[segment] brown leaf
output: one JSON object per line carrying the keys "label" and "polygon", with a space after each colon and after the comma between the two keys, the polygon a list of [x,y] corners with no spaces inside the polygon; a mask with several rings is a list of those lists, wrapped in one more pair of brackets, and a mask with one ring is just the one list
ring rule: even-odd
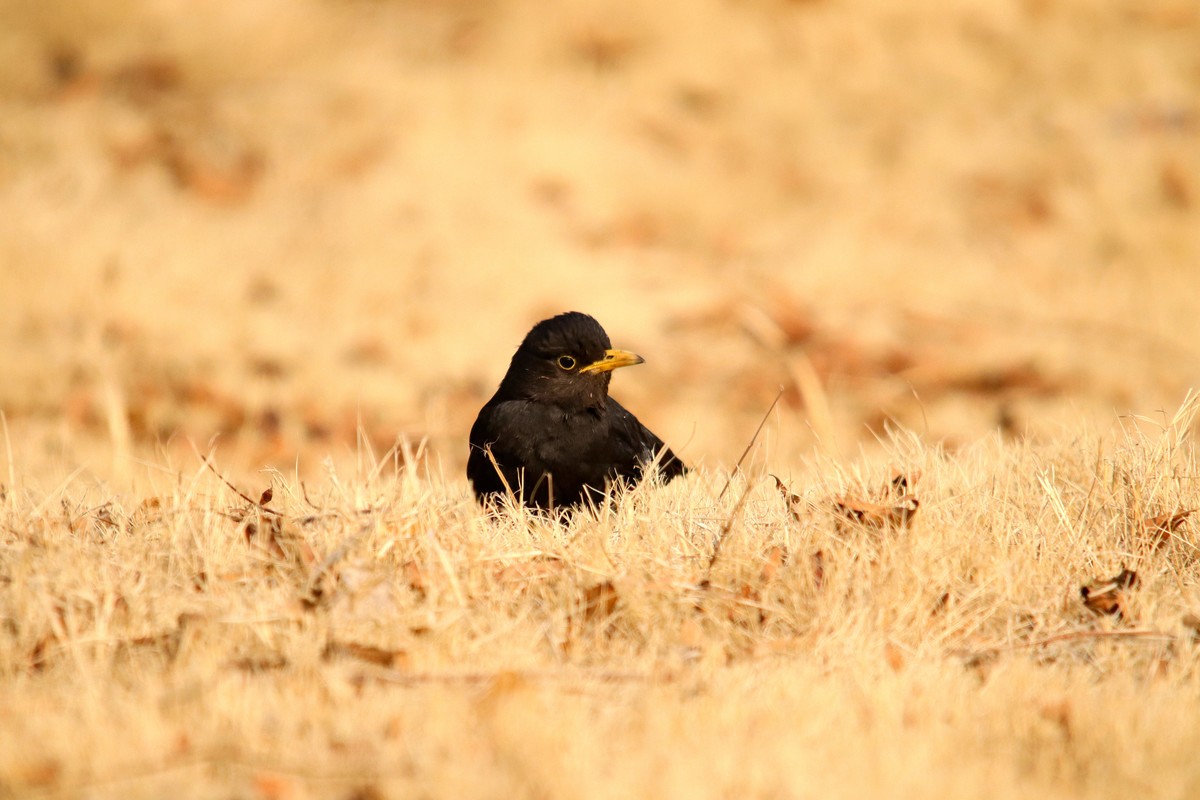
{"label": "brown leaf", "polygon": [[386,796],[375,784],[364,784],[354,788],[346,798],[346,800],[385,800]]}
{"label": "brown leaf", "polygon": [[112,72],[109,78],[112,88],[131,97],[139,102],[149,102],[156,96],[178,89],[183,84],[183,75],[179,64],[169,57],[152,55],[138,57],[122,64]]}
{"label": "brown leaf", "polygon": [[643,44],[635,35],[613,28],[599,28],[592,25],[568,37],[568,47],[571,55],[585,62],[598,71],[612,70],[620,66],[636,53]]}
{"label": "brown leaf", "polygon": [[746,582],[738,590],[735,595],[735,601],[726,605],[726,618],[731,622],[745,626],[756,620],[760,625],[765,622],[767,617],[765,611],[759,606],[762,601],[762,590]]}
{"label": "brown leaf", "polygon": [[1188,509],[1172,513],[1168,512],[1143,521],[1142,526],[1146,534],[1151,536],[1156,549],[1165,546],[1172,538],[1171,534],[1178,530],[1196,509]]}
{"label": "brown leaf", "polygon": [[152,496],[147,498],[140,503],[134,515],[139,521],[144,521],[146,517],[156,514],[161,510],[162,502],[160,498]]}
{"label": "brown leaf", "polygon": [[497,673],[488,679],[476,701],[479,710],[489,716],[495,713],[502,701],[515,695],[527,691],[530,687],[530,680],[520,673],[512,670],[506,670]]}
{"label": "brown leaf", "polygon": [[264,154],[257,147],[229,137],[218,146],[211,141],[187,141],[167,131],[163,131],[160,144],[161,150],[160,161],[179,186],[194,193],[201,198],[219,204],[233,204],[245,201],[254,190],[263,174],[266,166]]}
{"label": "brown leaf", "polygon": [[254,656],[245,656],[231,660],[227,665],[242,671],[256,673],[282,669],[288,666],[289,662],[285,656],[279,653],[272,653]]}
{"label": "brown leaf", "polygon": [[247,543],[267,552],[277,561],[292,565],[312,566],[317,560],[316,554],[309,543],[289,525],[285,529],[283,518],[276,516],[261,516],[257,524],[252,517],[247,519],[241,527]]}
{"label": "brown leaf", "polygon": [[563,572],[565,565],[561,559],[552,555],[545,555],[533,558],[502,565],[496,570],[494,578],[497,583],[506,584],[518,584],[523,587],[536,582],[545,581],[559,575]]}
{"label": "brown leaf", "polygon": [[32,672],[41,672],[49,665],[49,658],[48,651],[52,645],[57,644],[57,638],[51,633],[47,633],[39,638],[30,652],[29,657],[29,666]]}
{"label": "brown leaf", "polygon": [[365,337],[358,340],[344,350],[342,356],[345,361],[352,364],[375,365],[382,365],[386,363],[388,354],[387,340],[380,337]]}
{"label": "brown leaf", "polygon": [[1187,168],[1176,161],[1169,161],[1161,165],[1159,180],[1159,186],[1164,200],[1177,209],[1184,210],[1189,209],[1194,205],[1196,192],[1194,188],[1193,174]]}
{"label": "brown leaf", "polygon": [[402,568],[405,581],[411,589],[419,594],[423,598],[428,594],[428,582],[423,569],[419,563],[415,560],[410,560],[405,562]]}
{"label": "brown leaf", "polygon": [[825,558],[823,550],[817,549],[810,557],[812,568],[814,582],[814,586],[818,591],[823,587],[825,580]]}
{"label": "brown leaf", "polygon": [[774,545],[763,556],[765,562],[760,575],[760,582],[765,584],[773,580],[780,567],[787,562],[788,556],[786,549],[778,545]]}
{"label": "brown leaf", "polygon": [[318,560],[317,555],[307,540],[292,532],[290,539],[294,556],[305,566],[312,567],[316,564]]}
{"label": "brown leaf", "polygon": [[273,497],[273,488],[268,486],[261,494],[258,503],[259,507],[266,507],[271,501]]}
{"label": "brown leaf", "polygon": [[183,633],[182,625],[171,629],[116,642],[119,650],[147,649],[160,652],[172,659],[178,652]]}
{"label": "brown leaf", "polygon": [[777,488],[784,500],[790,514],[795,521],[803,521],[802,512],[805,508],[804,502],[800,496],[790,492],[783,482],[776,476],[770,475],[775,480]]}
{"label": "brown leaf", "polygon": [[704,633],[703,628],[699,621],[693,616],[688,615],[684,620],[681,626],[680,633],[680,643],[683,647],[691,649],[699,648],[704,640]]}
{"label": "brown leaf", "polygon": [[891,492],[896,496],[901,497],[907,495],[914,489],[922,474],[922,470],[916,469],[906,473],[893,467],[890,485]]}
{"label": "brown leaf", "polygon": [[352,658],[369,663],[388,668],[399,668],[407,665],[408,655],[404,649],[388,649],[352,642],[330,641],[326,646],[321,656],[326,660],[342,657]]}
{"label": "brown leaf", "polygon": [[297,795],[296,784],[290,779],[282,775],[266,772],[260,772],[253,777],[253,784],[256,795],[263,800],[290,800]]}
{"label": "brown leaf", "polygon": [[947,393],[964,393],[1000,397],[1008,397],[1015,394],[1038,397],[1055,397],[1068,388],[1066,380],[1048,375],[1033,362],[1020,362],[982,366],[975,360],[956,364],[948,364],[929,361],[905,374],[911,383],[917,386],[924,396],[940,396]]}
{"label": "brown leaf", "polygon": [[288,368],[285,363],[277,359],[265,356],[258,356],[249,359],[247,363],[247,368],[249,372],[257,376],[270,379],[277,379],[285,377],[288,372]]}
{"label": "brown leaf", "polygon": [[773,296],[774,300],[768,314],[783,336],[784,346],[793,346],[811,341],[819,331],[812,310],[793,297],[785,293],[778,293]]}
{"label": "brown leaf", "polygon": [[877,529],[890,528],[908,528],[919,506],[919,502],[915,495],[907,494],[900,498],[893,504],[878,504],[846,496],[835,499],[833,506],[835,513],[853,522]]}
{"label": "brown leaf", "polygon": [[615,611],[620,597],[612,581],[607,581],[588,588],[584,594],[584,604],[583,615],[585,620],[592,621],[603,621],[611,618]]}
{"label": "brown leaf", "polygon": [[22,765],[19,769],[16,777],[25,787],[43,789],[52,788],[58,784],[62,775],[62,764],[54,759],[44,759]]}
{"label": "brown leaf", "polygon": [[1082,599],[1086,607],[1094,613],[1102,615],[1115,615],[1121,618],[1127,618],[1129,609],[1129,593],[1140,585],[1140,580],[1135,572],[1123,568],[1119,574],[1108,580],[1098,580],[1080,589]]}
{"label": "brown leaf", "polygon": [[760,591],[749,583],[743,583],[737,593],[738,599],[756,603],[761,600],[761,595]]}
{"label": "brown leaf", "polygon": [[1071,732],[1072,708],[1069,699],[1063,698],[1059,700],[1043,702],[1038,711],[1040,717],[1056,725],[1062,730],[1063,734],[1069,737]]}
{"label": "brown leaf", "polygon": [[394,741],[400,738],[404,734],[406,726],[404,717],[397,715],[389,718],[383,729],[383,735],[385,739]]}
{"label": "brown leaf", "polygon": [[944,612],[950,605],[953,599],[951,594],[948,592],[944,592],[934,605],[931,611],[931,616],[936,616]]}

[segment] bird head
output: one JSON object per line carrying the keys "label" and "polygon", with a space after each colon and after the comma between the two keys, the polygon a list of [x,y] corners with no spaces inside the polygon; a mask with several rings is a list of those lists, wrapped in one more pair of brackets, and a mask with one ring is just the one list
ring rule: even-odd
{"label": "bird head", "polygon": [[604,407],[612,370],[642,363],[642,357],[628,351],[612,349],[610,339],[601,325],[591,316],[578,312],[567,312],[540,322],[528,333],[515,354],[500,388],[501,393],[509,397],[520,397],[570,408]]}

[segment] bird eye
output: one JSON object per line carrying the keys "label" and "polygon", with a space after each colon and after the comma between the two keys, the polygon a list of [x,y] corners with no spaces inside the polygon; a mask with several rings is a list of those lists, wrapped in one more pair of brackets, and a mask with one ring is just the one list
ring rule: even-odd
{"label": "bird eye", "polygon": [[572,370],[576,365],[576,359],[568,355],[563,355],[558,358],[557,362],[558,366],[564,370]]}

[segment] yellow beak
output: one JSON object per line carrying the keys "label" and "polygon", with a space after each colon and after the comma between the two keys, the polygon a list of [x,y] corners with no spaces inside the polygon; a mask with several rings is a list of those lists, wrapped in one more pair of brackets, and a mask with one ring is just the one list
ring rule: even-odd
{"label": "yellow beak", "polygon": [[593,363],[580,368],[579,373],[604,373],[622,367],[640,364],[644,362],[643,357],[628,351],[611,349],[606,351],[603,358]]}

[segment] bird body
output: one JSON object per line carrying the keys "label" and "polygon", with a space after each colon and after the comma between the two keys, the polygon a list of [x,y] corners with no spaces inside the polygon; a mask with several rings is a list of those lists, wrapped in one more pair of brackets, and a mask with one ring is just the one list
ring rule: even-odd
{"label": "bird body", "polygon": [[686,467],[663,442],[607,393],[612,369],[643,362],[639,355],[612,349],[606,332],[591,316],[571,311],[536,324],[520,345],[497,392],[481,410],[471,430],[467,473],[478,501],[487,503],[512,492],[526,505],[534,508],[569,507],[599,500],[612,481],[639,482],[650,468],[656,469],[666,482],[686,472]]}

